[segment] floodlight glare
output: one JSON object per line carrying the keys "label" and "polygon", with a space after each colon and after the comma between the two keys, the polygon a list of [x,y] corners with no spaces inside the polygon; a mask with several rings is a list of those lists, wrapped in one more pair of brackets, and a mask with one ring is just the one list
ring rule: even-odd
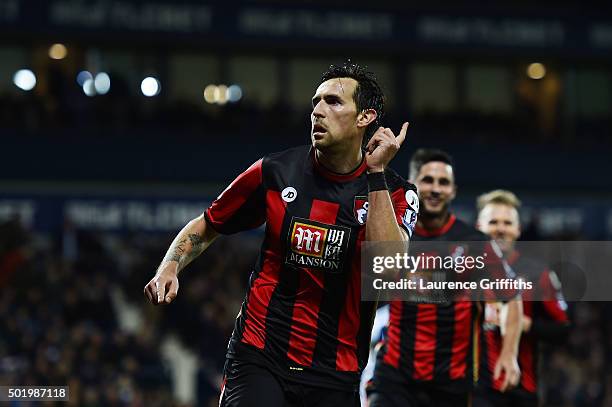
{"label": "floodlight glare", "polygon": [[156,78],[152,77],[147,77],[142,80],[141,85],[141,90],[144,96],[151,97],[155,96],[159,94],[161,89],[161,84]]}
{"label": "floodlight glare", "polygon": [[108,74],[104,72],[101,72],[96,75],[94,82],[95,89],[98,94],[103,95],[107,93],[110,89],[111,84],[110,82],[110,78]]}
{"label": "floodlight glare", "polygon": [[16,86],[21,89],[25,91],[30,91],[35,87],[36,83],[36,76],[31,70],[27,69],[21,69],[16,72],[13,77],[13,81]]}

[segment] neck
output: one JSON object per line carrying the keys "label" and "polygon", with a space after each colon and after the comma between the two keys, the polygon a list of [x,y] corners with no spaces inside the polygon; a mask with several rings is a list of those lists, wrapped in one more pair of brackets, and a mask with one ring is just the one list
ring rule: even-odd
{"label": "neck", "polygon": [[513,242],[512,245],[510,247],[503,249],[502,250],[503,254],[505,259],[509,259],[513,256],[515,252],[515,247]]}
{"label": "neck", "polygon": [[433,230],[438,229],[444,226],[448,221],[450,217],[450,211],[445,211],[438,215],[432,215],[425,213],[420,214],[418,217],[417,225],[422,228],[426,230]]}
{"label": "neck", "polygon": [[346,174],[351,172],[357,168],[361,163],[363,158],[361,148],[350,150],[325,151],[325,152],[318,149],[315,150],[316,157],[319,163],[328,170],[340,174]]}

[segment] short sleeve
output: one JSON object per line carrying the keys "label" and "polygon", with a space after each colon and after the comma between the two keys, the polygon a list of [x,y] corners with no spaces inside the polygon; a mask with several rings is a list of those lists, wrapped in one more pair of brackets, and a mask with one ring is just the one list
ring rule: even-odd
{"label": "short sleeve", "polygon": [[419,209],[419,201],[415,186],[405,181],[392,192],[391,193],[391,198],[394,208],[395,215],[399,226],[406,230],[411,238],[416,225]]}
{"label": "short sleeve", "polygon": [[265,193],[263,183],[263,163],[264,159],[260,159],[241,174],[214,200],[204,214],[207,221],[217,232],[224,234],[230,234],[258,227],[265,222],[266,217],[265,204]]}
{"label": "short sleeve", "polygon": [[484,294],[486,299],[490,300],[505,301],[509,301],[516,298],[521,295],[521,291],[515,284],[517,275],[504,257],[501,249],[497,243],[493,240],[482,242],[483,246],[482,252],[485,259],[484,262],[485,265],[483,278],[493,281],[507,282],[507,285],[502,284],[501,288],[485,289]]}
{"label": "short sleeve", "polygon": [[554,271],[545,270],[541,275],[539,283],[539,288],[541,291],[543,307],[548,317],[557,322],[568,322],[567,312],[566,314],[567,304],[562,293],[560,280]]}

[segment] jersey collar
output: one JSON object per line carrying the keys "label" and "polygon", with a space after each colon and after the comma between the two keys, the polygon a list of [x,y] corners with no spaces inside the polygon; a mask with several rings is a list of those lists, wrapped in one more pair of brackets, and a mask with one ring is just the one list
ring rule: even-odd
{"label": "jersey collar", "polygon": [[346,174],[342,174],[334,172],[324,167],[318,160],[316,156],[315,149],[311,148],[310,154],[315,170],[321,175],[325,178],[331,181],[336,182],[345,182],[353,180],[359,177],[367,170],[367,166],[364,154],[362,160],[359,166],[354,170]]}
{"label": "jersey collar", "polygon": [[421,227],[417,224],[415,228],[415,233],[422,237],[435,237],[443,235],[449,231],[454,224],[456,220],[456,216],[451,213],[448,220],[444,225],[439,228],[433,229],[426,229]]}

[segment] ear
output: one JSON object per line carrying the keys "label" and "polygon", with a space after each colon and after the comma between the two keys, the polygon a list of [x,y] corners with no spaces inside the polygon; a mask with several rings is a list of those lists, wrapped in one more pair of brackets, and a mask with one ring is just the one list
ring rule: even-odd
{"label": "ear", "polygon": [[361,128],[365,128],[371,123],[375,121],[377,117],[377,113],[375,109],[365,109],[358,114],[357,119],[357,127]]}

